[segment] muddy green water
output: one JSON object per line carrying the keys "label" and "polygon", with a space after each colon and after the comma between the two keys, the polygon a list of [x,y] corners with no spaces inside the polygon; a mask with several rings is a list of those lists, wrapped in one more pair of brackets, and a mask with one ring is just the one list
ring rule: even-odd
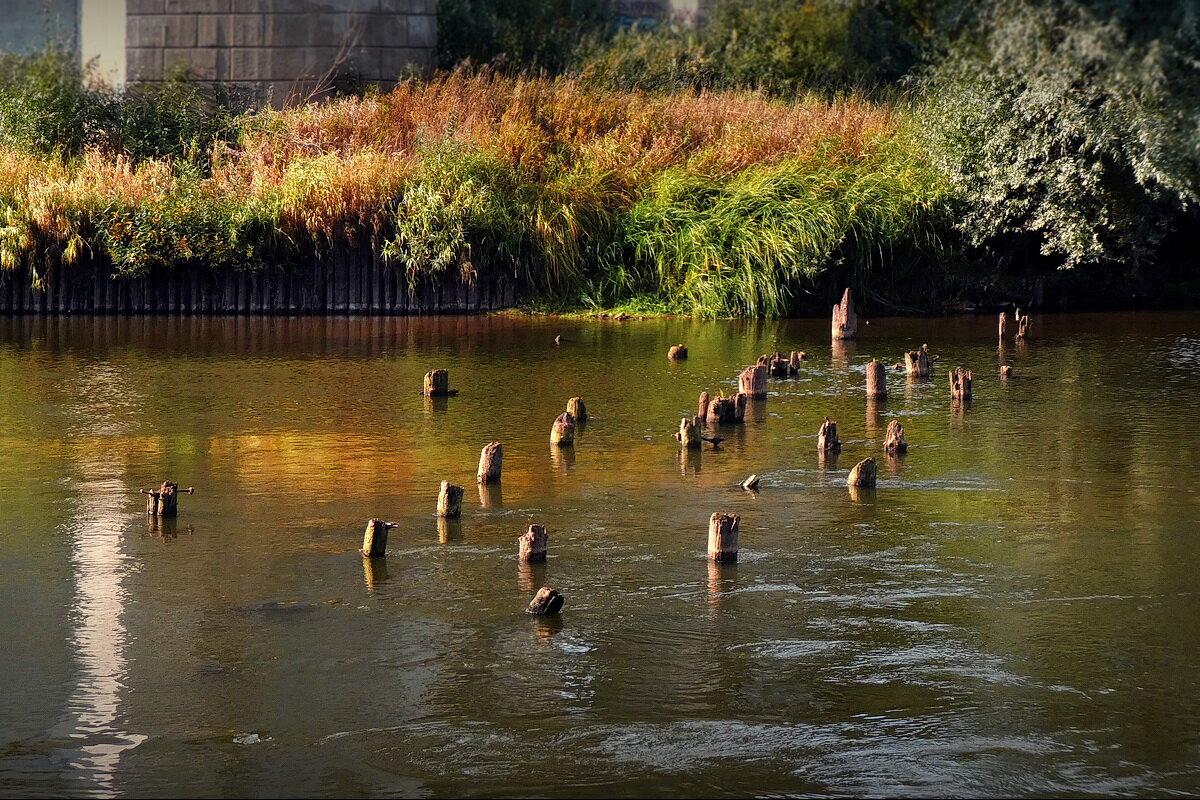
{"label": "muddy green water", "polygon": [[[1200,314],[1044,316],[1031,342],[997,349],[994,317],[873,321],[858,342],[831,349],[827,322],[567,321],[541,318],[311,319],[2,318],[0,326],[0,794],[28,796],[663,796],[1148,796],[1200,794],[1200,458]],[[681,456],[670,436],[701,390],[730,389],[741,367],[773,349],[809,351],[801,376],[776,381],[719,450]],[[862,368],[873,356],[890,364],[924,341],[940,356],[932,381],[912,383],[891,372],[889,400],[868,409]],[[740,563],[720,568],[705,562],[707,518],[718,509],[742,515]],[[173,524],[148,525],[139,490],[169,477],[194,488]],[[570,451],[550,448],[549,425],[570,396],[583,395],[592,417]],[[518,568],[515,539],[531,521],[548,526],[551,552],[546,567]],[[506,446],[503,486],[481,494],[473,481],[480,447],[495,438]],[[386,560],[370,565],[355,552],[370,516],[396,521]],[[975,403],[965,412],[950,407],[945,368],[958,363],[976,370]],[[439,525],[432,513],[440,479],[467,487],[462,521]],[[850,467],[869,454],[881,459],[878,489],[853,498],[844,483]],[[544,583],[567,596],[560,618],[526,617],[523,607]],[[826,414],[837,420],[845,449],[835,462],[818,461],[815,432]],[[424,371],[444,365],[461,396],[432,402],[418,395]],[[912,449],[899,461],[879,452],[889,419],[901,419]],[[763,476],[758,495],[735,487],[750,472]],[[665,350],[681,341],[691,359],[669,363]],[[996,375],[1003,362],[1017,371],[1006,385]]]}

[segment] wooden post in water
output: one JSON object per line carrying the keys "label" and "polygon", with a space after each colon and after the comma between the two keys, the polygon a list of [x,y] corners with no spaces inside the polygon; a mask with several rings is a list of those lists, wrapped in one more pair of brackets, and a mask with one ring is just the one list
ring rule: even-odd
{"label": "wooden post in water", "polygon": [[698,424],[708,419],[709,401],[709,396],[708,392],[704,391],[699,394],[697,409],[697,416]]}
{"label": "wooden post in water", "polygon": [[898,421],[893,419],[888,424],[884,444],[884,451],[890,454],[900,454],[906,452],[907,446],[904,437],[903,427]]}
{"label": "wooden post in water", "polygon": [[864,459],[854,466],[849,474],[847,481],[848,486],[855,487],[874,487],[876,484],[877,472],[876,461],[869,457]]}
{"label": "wooden post in water", "polygon": [[686,347],[680,343],[671,347],[668,352],[668,358],[672,360],[682,360],[688,358],[688,351]]}
{"label": "wooden post in water", "polygon": [[851,290],[846,288],[840,303],[833,306],[831,331],[833,340],[854,339],[857,334],[857,318],[855,313]]}
{"label": "wooden post in water", "polygon": [[1024,339],[1029,337],[1032,332],[1032,319],[1030,315],[1026,314],[1020,318],[1016,335],[1016,339]]}
{"label": "wooden post in water", "polygon": [[819,431],[817,443],[818,450],[828,452],[836,452],[841,450],[840,443],[838,438],[836,422],[826,417]]}
{"label": "wooden post in water", "polygon": [[708,409],[708,422],[714,424],[732,424],[736,422],[736,399],[729,397],[719,396],[710,402]]}
{"label": "wooden post in water", "polygon": [[503,453],[502,445],[498,442],[491,442],[482,449],[477,472],[477,481],[482,484],[494,483],[500,481],[502,469]]}
{"label": "wooden post in water", "polygon": [[789,361],[781,356],[782,355],[777,353],[769,360],[769,370],[772,377],[787,377],[789,370]]}
{"label": "wooden post in water", "polygon": [[710,521],[708,543],[708,556],[711,561],[717,563],[733,563],[737,561],[740,516],[717,512],[712,514]]}
{"label": "wooden post in water", "polygon": [[749,491],[757,491],[760,481],[758,474],[752,474],[738,485],[743,489]]}
{"label": "wooden post in water", "polygon": [[794,375],[798,374],[801,362],[806,359],[806,354],[801,351],[791,351],[788,366],[788,371],[790,375]]}
{"label": "wooden post in water", "polygon": [[930,373],[930,363],[927,344],[923,344],[919,349],[905,352],[905,369],[908,376],[913,377],[927,377]]}
{"label": "wooden post in water", "polygon": [[360,554],[368,558],[378,558],[386,555],[388,532],[391,528],[396,527],[396,523],[391,523],[378,519],[370,519],[366,526],[362,548]]}
{"label": "wooden post in water", "polygon": [[760,364],[748,367],[739,375],[739,392],[747,394],[751,399],[765,399],[767,395],[768,366]]}
{"label": "wooden post in water", "polygon": [[702,445],[702,441],[700,432],[690,420],[683,418],[680,424],[679,431],[673,435],[680,443],[681,447],[692,449],[699,449]]}
{"label": "wooden post in water", "polygon": [[424,383],[423,394],[430,397],[439,396],[452,396],[458,394],[457,390],[449,390],[448,371],[443,369],[436,369],[428,372],[424,378]]}
{"label": "wooden post in water", "polygon": [[744,423],[746,409],[748,404],[748,394],[740,392],[734,397],[734,409],[732,422],[736,424],[740,424]]}
{"label": "wooden post in water", "polygon": [[461,508],[464,491],[463,487],[455,485],[443,480],[440,484],[439,496],[437,503],[437,516],[444,517],[456,518],[461,516]]}
{"label": "wooden post in water", "polygon": [[572,413],[565,412],[558,416],[553,424],[550,434],[550,440],[551,444],[561,446],[569,446],[573,445],[576,425]]}
{"label": "wooden post in water", "polygon": [[177,483],[170,481],[164,481],[158,489],[143,489],[139,492],[147,496],[146,511],[148,515],[159,517],[173,517],[177,515],[177,504],[178,494],[183,493],[194,494],[194,489],[190,487],[186,489],[179,489]]}
{"label": "wooden post in water", "polygon": [[564,604],[565,600],[559,592],[550,587],[541,587],[525,611],[529,615],[551,615],[559,613]]}
{"label": "wooden post in water", "polygon": [[950,390],[952,401],[970,401],[973,397],[973,376],[971,370],[965,370],[961,367],[957,367],[950,374]]}
{"label": "wooden post in water", "polygon": [[548,535],[544,526],[539,524],[531,524],[527,532],[518,539],[518,561],[522,563],[546,562],[548,545]]}
{"label": "wooden post in water", "polygon": [[999,338],[1002,339],[1006,336],[1007,331],[1008,317],[1007,312],[1003,311],[999,313],[998,326],[998,330]]}
{"label": "wooden post in water", "polygon": [[1013,368],[1008,365],[1002,365],[1000,368],[1000,378],[1004,380],[1009,379],[1013,377]]}
{"label": "wooden post in water", "polygon": [[567,402],[566,411],[573,416],[577,424],[586,422],[588,417],[585,405],[581,397],[572,397]]}
{"label": "wooden post in water", "polygon": [[870,399],[885,400],[887,396],[886,367],[878,361],[872,361],[866,365],[866,396]]}

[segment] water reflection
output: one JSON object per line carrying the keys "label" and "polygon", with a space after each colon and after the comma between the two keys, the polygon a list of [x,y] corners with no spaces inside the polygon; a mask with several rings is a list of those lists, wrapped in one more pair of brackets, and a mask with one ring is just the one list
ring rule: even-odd
{"label": "water reflection", "polygon": [[679,447],[679,456],[680,472],[682,476],[695,475],[701,473],[702,459],[701,448]]}
{"label": "water reflection", "polygon": [[460,518],[452,518],[437,516],[436,521],[439,542],[443,545],[462,540],[463,536],[462,522]]}
{"label": "water reflection", "polygon": [[496,482],[492,483],[477,483],[480,506],[485,509],[493,509],[491,510],[503,509],[503,499],[502,482]]}
{"label": "water reflection", "polygon": [[576,448],[573,446],[562,446],[550,444],[550,462],[553,470],[557,473],[561,475],[568,473],[574,468],[576,461]]}
{"label": "water reflection", "polygon": [[364,581],[368,592],[374,592],[378,586],[389,579],[389,573],[386,555],[380,557],[372,558],[362,557],[362,561],[364,577]]}
{"label": "water reflection", "polygon": [[532,563],[518,562],[517,567],[517,587],[525,592],[535,592],[546,584],[547,568],[546,562],[538,562]]}

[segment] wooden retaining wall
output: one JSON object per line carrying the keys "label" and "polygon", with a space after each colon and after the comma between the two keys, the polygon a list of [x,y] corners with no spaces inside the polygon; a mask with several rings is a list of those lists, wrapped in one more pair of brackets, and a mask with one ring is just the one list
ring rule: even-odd
{"label": "wooden retaining wall", "polygon": [[396,315],[479,312],[511,307],[517,300],[517,288],[511,279],[497,278],[482,279],[469,286],[456,273],[410,287],[402,269],[385,264],[366,249],[338,248],[328,256],[303,265],[267,266],[254,270],[217,269],[185,265],[134,278],[113,276],[108,263],[97,259],[51,270],[44,290],[32,289],[29,269],[0,270],[0,314],[236,314],[293,315],[319,314]]}

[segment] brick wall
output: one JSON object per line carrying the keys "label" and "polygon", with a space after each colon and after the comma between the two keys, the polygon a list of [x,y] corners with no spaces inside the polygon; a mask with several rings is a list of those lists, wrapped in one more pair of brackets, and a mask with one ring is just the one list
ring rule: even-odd
{"label": "brick wall", "polygon": [[269,92],[277,105],[290,98],[303,97],[326,75],[355,73],[362,81],[389,85],[413,66],[426,71],[434,64],[436,41],[436,0],[127,0],[127,79],[136,82],[158,82],[182,64],[198,79],[255,87]]}

